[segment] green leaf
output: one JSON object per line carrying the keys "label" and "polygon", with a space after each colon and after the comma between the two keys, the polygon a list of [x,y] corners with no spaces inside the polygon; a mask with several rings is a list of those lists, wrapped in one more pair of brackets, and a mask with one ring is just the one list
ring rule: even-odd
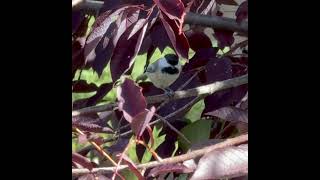
{"label": "green leaf", "polygon": [[[153,131],[154,145],[152,147],[153,150],[155,150],[165,141],[165,137],[166,135],[159,136],[160,133],[162,129],[162,127],[154,126]],[[147,150],[145,150],[145,152],[141,161],[141,163],[145,163],[150,161],[152,156],[152,154]],[[149,142],[148,145],[151,146],[151,142]]]}
{"label": "green leaf", "polygon": [[[198,143],[209,139],[212,121],[204,120],[205,119],[201,119],[197,121],[184,127],[181,131],[181,133],[185,135],[187,139],[189,139],[190,140],[192,144]],[[178,138],[179,144],[179,145],[182,149],[182,150],[186,152],[190,147],[190,145],[184,140],[179,136]]]}
{"label": "green leaf", "polygon": [[192,123],[196,121],[197,120],[201,119],[201,115],[205,107],[204,100],[202,100],[200,101],[193,105],[193,106],[188,112],[185,116],[186,119],[188,119],[189,123]]}
{"label": "green leaf", "polygon": [[121,171],[121,175],[124,176],[125,179],[132,180],[138,180],[137,176],[134,176],[136,175],[129,170],[130,169],[126,169]]}
{"label": "green leaf", "polygon": [[[135,163],[140,163],[138,157],[136,153],[136,143],[131,143],[131,144],[127,151],[127,156]],[[133,141],[133,138],[135,137],[132,137],[129,142]]]}

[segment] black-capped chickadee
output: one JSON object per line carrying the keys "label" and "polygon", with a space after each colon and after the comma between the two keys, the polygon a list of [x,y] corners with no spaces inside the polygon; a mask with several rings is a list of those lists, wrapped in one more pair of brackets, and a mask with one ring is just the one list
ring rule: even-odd
{"label": "black-capped chickadee", "polygon": [[163,89],[168,96],[173,96],[173,91],[168,87],[176,81],[180,74],[182,66],[180,64],[178,56],[174,54],[168,54],[163,57],[157,60],[153,63],[148,66],[145,71],[143,75],[139,76],[137,80],[142,79],[148,77],[153,84],[155,86],[158,88]]}

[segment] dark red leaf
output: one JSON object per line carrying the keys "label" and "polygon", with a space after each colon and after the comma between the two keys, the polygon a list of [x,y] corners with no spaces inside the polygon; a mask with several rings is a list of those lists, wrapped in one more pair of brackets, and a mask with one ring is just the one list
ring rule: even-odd
{"label": "dark red leaf", "polygon": [[142,112],[135,116],[134,117],[131,123],[131,127],[133,131],[136,135],[136,136],[140,138],[141,137],[143,133],[146,128],[146,127],[151,120],[155,112],[155,107],[151,107],[151,109],[149,111],[145,110],[146,111]]}
{"label": "dark red leaf", "polygon": [[85,18],[85,14],[79,10],[75,11],[72,11],[72,33],[75,33],[76,31],[79,27],[81,23],[84,19]]}
{"label": "dark red leaf", "polygon": [[107,149],[110,153],[119,152],[123,151],[129,142],[129,139],[125,138],[121,138],[117,140],[116,143],[109,147],[107,147]]}
{"label": "dark red leaf", "polygon": [[170,172],[181,173],[189,173],[193,172],[193,170],[189,168],[188,168],[182,164],[166,164],[164,165],[158,166],[152,169],[151,170],[148,175],[147,177],[155,177],[161,174],[165,174]]}
{"label": "dark red leaf", "polygon": [[123,113],[124,117],[127,121],[131,123],[134,117],[139,114],[143,112],[145,112],[146,106],[146,102],[145,98],[142,93],[142,89],[138,86],[137,86],[133,80],[126,78],[123,83],[119,86],[117,88],[117,98],[119,102],[119,110],[124,112]]}
{"label": "dark red leaf", "polygon": [[96,94],[89,98],[86,104],[86,106],[91,106],[95,105],[106,96],[109,91],[113,88],[113,84],[111,83],[105,83],[100,85],[98,90],[97,90]]}
{"label": "dark red leaf", "polygon": [[210,13],[211,10],[212,12],[212,8],[215,8],[216,6],[215,2],[217,1],[213,0],[192,0],[188,5],[188,7],[186,7],[186,10],[189,11],[199,14],[203,14],[206,15]]}
{"label": "dark red leaf", "polygon": [[228,58],[225,57],[221,58],[214,58],[209,61],[205,68],[207,80],[205,83],[205,84],[209,84],[217,81],[221,81],[232,78],[232,73],[231,60]]}
{"label": "dark red leaf", "polygon": [[248,123],[248,116],[247,112],[239,108],[233,107],[223,107],[214,111],[205,113],[205,115],[214,116],[227,121],[236,122],[241,122]]}
{"label": "dark red leaf", "polygon": [[192,32],[194,33],[187,34],[188,41],[191,49],[195,51],[196,51],[202,48],[211,48],[212,46],[211,40],[210,39],[205,33],[201,32]]}
{"label": "dark red leaf", "polygon": [[103,12],[113,10],[118,9],[124,6],[133,5],[143,5],[148,8],[152,6],[153,4],[154,3],[150,0],[104,0],[104,3],[102,7],[99,12],[100,12],[101,15]]}
{"label": "dark red leaf", "polygon": [[222,49],[227,46],[231,46],[234,42],[234,40],[235,40],[233,35],[234,33],[233,31],[218,29],[214,29],[214,35],[215,37],[218,42],[218,46],[221,50]]}
{"label": "dark red leaf", "polygon": [[115,46],[116,46],[118,38],[124,31],[122,30],[125,28],[120,27],[122,20],[126,23],[126,15],[128,14],[126,10],[138,10],[138,7],[125,6],[116,10],[111,14],[108,10],[99,16],[97,18],[92,28],[92,30],[87,39],[84,51],[85,61],[97,72],[99,76],[101,75],[103,70],[109,61]]}
{"label": "dark red leaf", "polygon": [[72,153],[72,161],[80,165],[85,168],[89,169],[91,171],[93,167],[93,166],[89,159],[77,153],[73,152]]}
{"label": "dark red leaf", "polygon": [[142,88],[142,92],[145,97],[148,96],[163,94],[163,90],[160,89],[155,87],[152,83],[153,82],[141,82],[140,84],[139,82],[139,86]]}
{"label": "dark red leaf", "polygon": [[160,13],[160,18],[165,29],[173,47],[175,51],[179,56],[188,60],[189,44],[187,39],[184,33],[180,33],[179,35],[179,26],[175,20],[173,19],[169,19],[166,14]]}
{"label": "dark red leaf", "polygon": [[228,147],[214,150],[204,155],[200,160],[197,168],[190,180],[205,179],[214,179],[231,178],[246,175],[248,172],[248,145],[244,143],[244,145]]}
{"label": "dark red leaf", "polygon": [[125,32],[120,38],[116,46],[112,56],[111,59],[110,66],[111,70],[111,74],[113,81],[115,81],[125,72],[129,70],[132,66],[134,62],[134,58],[135,58],[139,51],[147,29],[148,25],[148,24],[145,20],[144,24],[145,23],[137,33],[130,37],[132,30],[137,27],[135,25],[140,21],[138,21],[127,29]]}
{"label": "dark red leaf", "polygon": [[190,59],[188,63],[183,66],[183,68],[182,72],[188,72],[197,69],[197,68],[205,66],[210,60],[213,60],[213,62],[216,58],[216,54],[218,51],[218,49],[216,48],[211,47],[209,48],[202,48],[197,50],[194,56]]}
{"label": "dark red leaf", "polygon": [[161,11],[165,13],[170,19],[174,20],[178,20],[182,24],[183,19],[185,14],[184,9],[185,11],[184,4],[180,1],[182,0],[154,0],[155,4],[161,9]]}
{"label": "dark red leaf", "polygon": [[165,48],[168,47],[173,47],[171,43],[165,28],[164,27],[160,22],[154,24],[154,26],[150,30],[150,34],[153,46],[156,48],[159,48],[160,52],[162,53]]}
{"label": "dark red leaf", "polygon": [[76,80],[78,81],[73,81],[73,87],[72,92],[78,93],[81,92],[90,92],[95,91],[99,88],[95,85],[97,84],[92,83],[88,84],[86,80]]}
{"label": "dark red leaf", "polygon": [[105,83],[101,85],[100,86],[97,90],[96,94],[90,97],[85,99],[81,99],[74,102],[73,107],[75,109],[80,109],[86,107],[95,105],[106,96],[109,91],[113,88],[113,84],[111,83]]}
{"label": "dark red leaf", "polygon": [[132,172],[137,176],[139,180],[143,180],[145,179],[137,168],[137,167],[134,163],[128,156],[123,153],[119,155],[116,155],[120,158],[122,158],[122,159],[129,167],[129,168],[131,171]]}
{"label": "dark red leaf", "polygon": [[237,18],[236,19],[237,22],[239,23],[244,20],[248,17],[248,2],[247,0],[242,3],[240,5],[237,10],[235,14]]}
{"label": "dark red leaf", "polygon": [[[239,102],[243,97],[247,91],[247,85],[243,85],[237,87],[224,90],[205,97],[204,101],[205,103],[205,108],[203,112],[204,115],[204,113],[213,111],[222,107],[231,106],[232,106]],[[205,79],[202,80],[205,81],[205,85],[206,84],[212,83],[217,81],[221,81],[232,78],[231,62],[229,58],[225,57],[224,57],[220,59],[216,58],[215,60],[208,61],[210,62],[206,65]]]}

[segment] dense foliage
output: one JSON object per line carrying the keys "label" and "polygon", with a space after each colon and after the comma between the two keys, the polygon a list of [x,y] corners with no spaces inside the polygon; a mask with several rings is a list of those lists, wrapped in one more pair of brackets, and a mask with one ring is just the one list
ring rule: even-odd
{"label": "dense foliage", "polygon": [[[240,32],[234,26],[242,26],[247,23],[248,9],[248,1],[217,0],[105,0],[102,6],[102,1],[85,1],[72,11],[72,72],[73,114],[72,118],[73,132],[73,153],[72,159],[73,177],[80,179],[119,179],[149,179],[154,177],[168,179],[197,179],[246,178],[247,171],[248,149],[247,142],[222,145],[218,148],[204,153],[200,157],[169,163],[160,163],[164,160],[207,147],[222,144],[229,138],[234,138],[247,133],[248,121],[248,90],[247,83],[237,83],[236,79],[248,74],[247,32]],[[177,54],[184,65],[180,77],[170,87],[173,91],[181,90],[185,91],[199,87],[211,87],[217,82],[230,82],[228,87],[218,87],[217,92],[186,96],[163,101],[163,91],[157,88],[149,81],[135,82],[138,75],[142,74],[146,66],[169,52]],[[204,15],[218,18],[221,22],[232,21],[235,25],[229,28],[206,27],[188,18],[195,14],[200,18]],[[157,161],[161,164],[154,166],[143,166],[150,161]],[[101,9],[96,6],[86,6],[87,2],[101,4]],[[101,170],[102,167],[117,167],[110,170]],[[123,169],[121,165],[128,165],[128,169]]]}

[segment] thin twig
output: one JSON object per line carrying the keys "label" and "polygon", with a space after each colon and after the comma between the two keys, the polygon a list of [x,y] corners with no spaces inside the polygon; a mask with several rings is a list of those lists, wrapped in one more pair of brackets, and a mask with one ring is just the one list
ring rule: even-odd
{"label": "thin twig", "polygon": [[[248,83],[248,74],[242,76],[222,81],[219,81],[211,84],[205,85],[190,89],[182,91],[175,91],[174,95],[172,99],[174,100],[183,98],[187,98],[195,96],[204,95],[209,95],[214,93],[218,91],[224,90],[230,88],[235,87]],[[167,96],[162,94],[163,95],[158,95],[146,97],[148,103],[152,104],[163,101],[167,98]]]}
{"label": "thin twig", "polygon": [[[204,70],[204,68],[199,69],[197,72],[196,72],[183,84],[176,90],[179,91],[183,89],[185,87],[197,76],[200,71]],[[157,109],[157,111],[170,101],[173,100],[169,98],[167,99],[157,107],[156,111]]]}
{"label": "thin twig", "polygon": [[189,144],[191,145],[191,144],[190,140],[187,139],[189,138],[187,138],[178,130],[165,119],[163,119],[165,118],[155,113],[154,115],[157,117],[167,125],[175,132],[183,139]]}
{"label": "thin twig", "polygon": [[[242,76],[222,81],[217,82],[210,84],[186,90],[180,91],[175,91],[174,95],[172,99],[173,100],[192,97],[194,96],[205,95],[209,95],[214,93],[218,91],[224,90],[230,88],[235,87],[248,83],[248,76],[247,74]],[[78,110],[76,110],[72,112],[72,116],[76,116],[90,113],[94,113],[99,112],[111,110],[117,107],[118,103],[114,103],[110,104],[88,107]],[[148,104],[153,104],[161,102],[167,99],[167,95],[163,94],[159,95],[157,95],[146,97]]]}
{"label": "thin twig", "polygon": [[[248,134],[244,134],[237,137],[228,139],[220,143],[205,147],[201,149],[193,151],[190,152],[179,156],[171,157],[164,159],[163,158],[161,162],[157,161],[154,161],[143,164],[137,165],[137,168],[148,168],[155,167],[161,165],[177,163],[185,161],[191,159],[193,159],[208,153],[208,152],[226,147],[239,145],[248,142]],[[93,168],[91,172],[96,173],[105,173],[112,172],[114,171],[116,167],[104,167],[100,168]],[[88,169],[82,168],[80,169],[72,169],[72,175],[76,177],[90,172]],[[123,165],[118,167],[118,170],[122,170],[128,168],[128,166],[127,165]]]}
{"label": "thin twig", "polygon": [[[191,107],[203,98],[203,96],[200,96],[195,98],[187,104],[179,109],[177,111],[173,112],[162,119],[168,120],[166,119],[168,119],[178,115],[178,114],[182,114],[189,110]],[[125,132],[108,139],[103,140],[104,144],[105,143],[117,140],[120,137],[126,137],[132,134],[132,130],[128,130],[130,131]],[[81,154],[85,152],[89,151],[94,147],[90,146],[87,146],[77,152],[80,154]],[[158,119],[149,123],[150,126],[155,124],[161,121],[161,119]]]}
{"label": "thin twig", "polygon": [[222,55],[222,56],[226,56],[230,55],[236,50],[239,48],[246,46],[248,44],[248,40],[245,40],[241,42],[232,47],[231,48],[229,51]]}
{"label": "thin twig", "polygon": [[[104,150],[97,144],[93,141],[92,140],[88,140],[98,151],[100,153],[106,157],[113,165],[117,166],[117,164]],[[76,128],[75,127],[76,132],[77,132],[82,135],[85,135],[84,132],[83,133],[80,129]]]}

